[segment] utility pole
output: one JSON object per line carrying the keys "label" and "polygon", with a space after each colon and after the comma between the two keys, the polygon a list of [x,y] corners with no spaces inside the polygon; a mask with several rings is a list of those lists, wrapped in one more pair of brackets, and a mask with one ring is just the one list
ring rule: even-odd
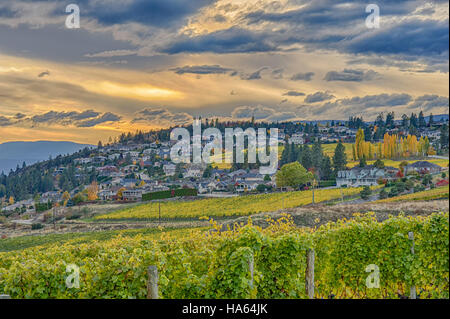
{"label": "utility pole", "polygon": [[53,210],[53,221],[54,229],[56,232],[56,207],[54,207]]}

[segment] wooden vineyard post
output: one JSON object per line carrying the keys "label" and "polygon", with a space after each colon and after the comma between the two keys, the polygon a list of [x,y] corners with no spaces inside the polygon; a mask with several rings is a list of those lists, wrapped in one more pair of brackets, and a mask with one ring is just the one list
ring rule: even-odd
{"label": "wooden vineyard post", "polygon": [[161,224],[161,203],[162,202],[158,201],[159,205],[159,224]]}
{"label": "wooden vineyard post", "polygon": [[249,269],[251,277],[250,282],[250,288],[253,289],[254,281],[254,255],[252,254],[249,260]]}
{"label": "wooden vineyard post", "polygon": [[[411,250],[411,254],[413,255],[415,254],[414,249],[415,244],[414,239],[414,234],[413,232],[409,232],[408,235],[409,240],[413,241],[412,242]],[[410,299],[416,299],[416,286],[413,284],[410,288]]]}
{"label": "wooden vineyard post", "polygon": [[315,254],[314,249],[308,249],[307,252],[306,256],[307,260],[306,272],[305,281],[306,292],[308,296],[309,299],[314,299],[314,272]]}
{"label": "wooden vineyard post", "polygon": [[157,299],[159,298],[158,291],[158,271],[156,266],[149,266],[148,269],[148,273],[147,294],[147,299]]}

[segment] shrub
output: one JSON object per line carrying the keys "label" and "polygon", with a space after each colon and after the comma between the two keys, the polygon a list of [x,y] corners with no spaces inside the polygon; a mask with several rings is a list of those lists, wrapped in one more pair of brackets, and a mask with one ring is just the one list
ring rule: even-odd
{"label": "shrub", "polygon": [[368,199],[372,192],[369,186],[364,186],[363,190],[361,190],[360,194],[362,199]]}
{"label": "shrub", "polygon": [[44,226],[40,223],[36,223],[32,224],[32,225],[31,229],[34,230],[42,229]]}

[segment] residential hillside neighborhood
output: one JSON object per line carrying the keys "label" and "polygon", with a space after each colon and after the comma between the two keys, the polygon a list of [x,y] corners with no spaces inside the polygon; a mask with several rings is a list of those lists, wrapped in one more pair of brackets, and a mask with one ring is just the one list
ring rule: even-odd
{"label": "residential hillside neighborhood", "polygon": [[[50,207],[56,203],[62,203],[68,206],[78,205],[83,203],[130,202],[142,201],[145,194],[178,189],[195,189],[198,196],[234,196],[250,193],[264,193],[290,189],[277,184],[276,173],[267,175],[260,174],[257,164],[233,164],[228,166],[221,164],[174,164],[170,158],[170,149],[178,141],[170,140],[167,131],[162,130],[155,134],[146,136],[142,133],[124,135],[117,141],[104,144],[100,142],[97,148],[88,148],[67,157],[59,157],[31,166],[25,166],[0,177],[0,195],[3,212],[23,212]],[[412,117],[407,121],[394,121],[393,114],[389,114],[385,119],[381,114],[374,123],[366,123],[360,118],[351,118],[347,121],[329,121],[325,123],[301,122],[273,123],[279,130],[278,139],[280,151],[279,169],[284,165],[297,160],[320,181],[317,185],[307,183],[292,188],[307,189],[313,187],[351,187],[372,186],[394,181],[404,176],[416,174],[425,175],[429,174],[436,175],[448,170],[448,117],[439,117],[440,121],[434,121],[432,116],[425,119],[422,113],[416,118]],[[368,163],[361,158],[351,165],[352,159],[349,154],[340,154],[345,157],[343,164],[337,165],[336,146],[346,144],[350,146],[358,141],[358,132],[364,132],[365,140],[375,144],[383,141],[383,137],[393,135],[405,138],[413,133],[428,143],[427,152],[419,156],[397,159],[399,165],[390,166],[379,160],[374,163]],[[16,193],[13,182],[24,183],[29,178],[37,178],[39,187],[29,193]],[[438,165],[432,162],[437,158],[447,159],[447,165]],[[216,122],[215,126],[223,129],[227,125]],[[326,148],[331,150],[330,157],[322,150]],[[205,137],[202,142],[203,146],[210,141]],[[268,122],[259,124],[269,126]],[[255,123],[248,122],[248,127]]]}

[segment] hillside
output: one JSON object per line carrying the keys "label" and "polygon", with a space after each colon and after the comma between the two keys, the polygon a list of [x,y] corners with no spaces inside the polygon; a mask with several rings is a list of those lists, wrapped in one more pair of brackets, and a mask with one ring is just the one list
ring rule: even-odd
{"label": "hillside", "polygon": [[92,147],[92,145],[86,144],[80,144],[72,142],[58,141],[45,141],[25,142],[20,141],[16,142],[8,142],[0,144],[0,172],[8,173],[11,169],[15,169],[17,165],[22,166],[24,161],[27,165],[33,164],[39,161],[47,160],[50,156],[55,157],[59,155],[71,154],[87,147]]}

